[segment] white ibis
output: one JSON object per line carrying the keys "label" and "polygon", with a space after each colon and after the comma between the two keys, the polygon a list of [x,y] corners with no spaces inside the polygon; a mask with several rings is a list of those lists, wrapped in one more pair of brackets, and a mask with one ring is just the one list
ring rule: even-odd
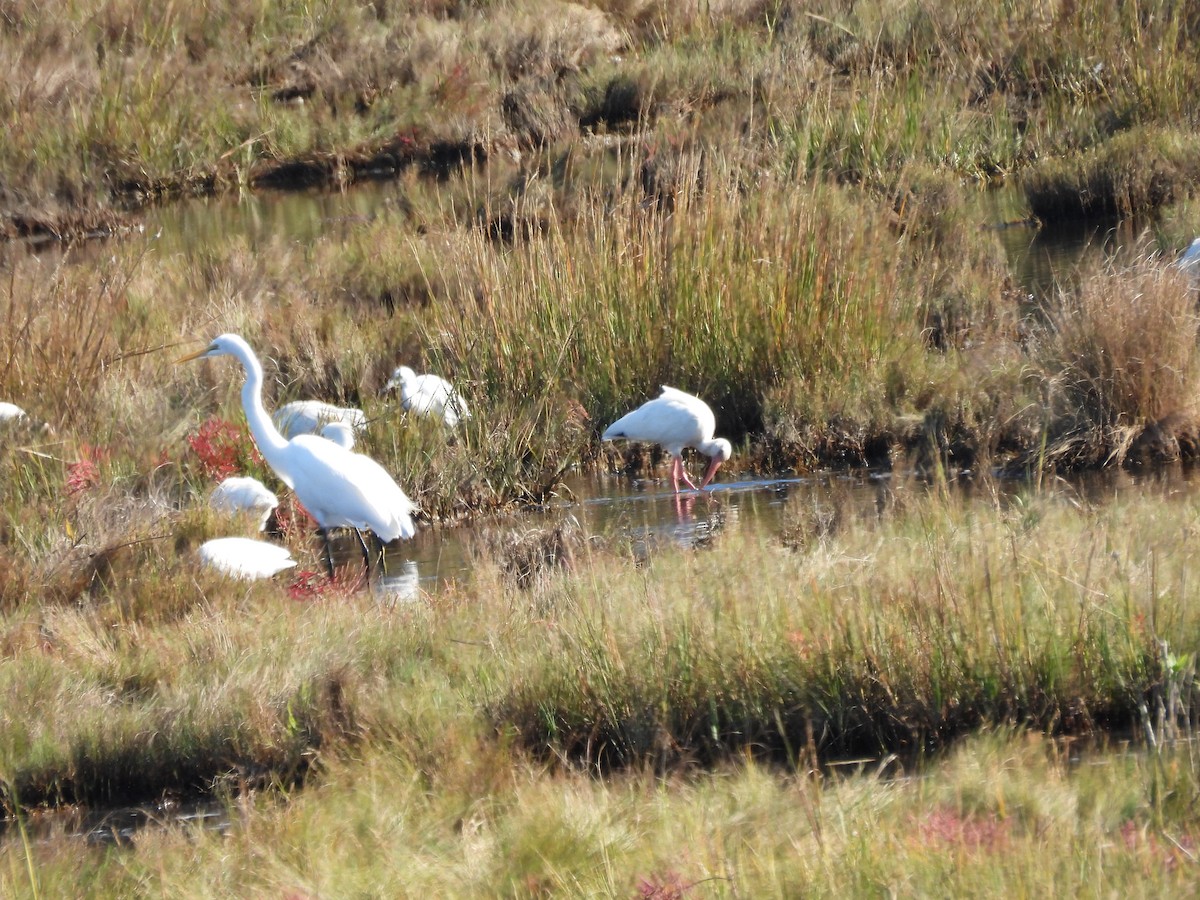
{"label": "white ibis", "polygon": [[203,564],[231,577],[249,580],[267,578],[296,565],[287,548],[270,542],[241,537],[226,537],[209,540],[200,546],[198,553]]}
{"label": "white ibis", "polygon": [[23,409],[13,403],[4,401],[0,401],[0,423],[18,422],[27,419],[27,415]]}
{"label": "white ibis", "polygon": [[[658,443],[673,457],[672,482],[675,492],[679,492],[680,478],[693,489],[702,489],[710,482],[721,464],[731,456],[732,450],[730,443],[722,438],[714,438],[715,418],[709,406],[699,398],[664,385],[662,394],[619,419],[605,430],[602,440],[623,439]],[[689,478],[683,466],[682,452],[685,447],[691,447],[711,458],[699,488]]]}
{"label": "white ibis", "polygon": [[271,513],[279,504],[277,496],[258,480],[252,477],[236,476],[224,479],[213,491],[209,499],[210,505],[216,510],[235,515],[242,513],[252,513],[260,518],[259,531],[264,530]]}
{"label": "white ibis", "polygon": [[356,441],[354,429],[344,421],[333,421],[325,424],[320,431],[320,436],[337,444],[348,450],[352,450]]}
{"label": "white ibis", "polygon": [[317,400],[300,400],[287,403],[279,407],[272,416],[273,423],[285,439],[289,439],[301,434],[319,434],[323,426],[330,423],[344,423],[353,429],[362,429],[366,423],[365,415],[360,409],[343,407]]}

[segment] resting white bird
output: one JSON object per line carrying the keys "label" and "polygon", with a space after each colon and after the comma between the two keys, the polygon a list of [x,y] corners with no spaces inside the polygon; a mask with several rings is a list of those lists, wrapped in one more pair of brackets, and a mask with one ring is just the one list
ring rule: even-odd
{"label": "resting white bird", "polygon": [[300,434],[319,434],[324,425],[335,422],[344,423],[354,429],[362,429],[366,423],[365,414],[358,408],[345,408],[321,401],[313,400],[300,400],[287,403],[278,408],[272,416],[273,422],[283,436],[289,439]]}
{"label": "resting white bird", "polygon": [[1196,237],[1191,243],[1180,255],[1175,262],[1175,266],[1195,279],[1200,278],[1200,237]]}
{"label": "resting white bird", "polygon": [[471,418],[464,399],[448,381],[434,374],[417,375],[411,367],[401,366],[396,368],[384,388],[384,392],[399,388],[403,408],[416,414],[440,417],[448,427],[455,427],[461,419]]}
{"label": "resting white bird", "polygon": [[203,564],[231,577],[251,580],[270,577],[297,564],[291,557],[287,548],[273,543],[241,537],[228,537],[209,540],[200,546],[198,553]]}
{"label": "resting white bird", "polygon": [[[715,417],[708,405],[697,397],[664,385],[661,395],[622,417],[605,430],[602,440],[623,439],[658,443],[673,457],[672,482],[675,492],[679,492],[680,477],[693,489],[702,489],[710,482],[721,464],[730,458],[733,449],[728,440],[713,437],[715,429]],[[711,459],[699,488],[689,478],[683,466],[682,452],[685,447],[693,447]]]}
{"label": "resting white bird", "polygon": [[348,450],[352,450],[356,442],[354,429],[344,421],[327,422],[320,430],[320,435],[324,438],[333,442]]}
{"label": "resting white bird", "polygon": [[241,396],[248,424],[257,446],[270,467],[295,493],[299,501],[324,531],[338,527],[372,530],[384,543],[414,536],[415,528],[411,515],[416,508],[388,472],[376,461],[317,435],[301,434],[288,440],[280,433],[267,414],[262,401],[263,369],[257,357],[244,339],[234,334],[223,334],[215,339],[206,349],[182,358],[180,362],[193,359],[232,356],[242,364],[246,374]]}
{"label": "resting white bird", "polygon": [[214,509],[231,514],[252,513],[260,518],[259,531],[264,530],[272,511],[277,507],[279,502],[277,496],[258,480],[251,477],[234,476],[223,480],[214,490],[210,497],[210,504]]}
{"label": "resting white bird", "polygon": [[23,409],[16,405],[10,402],[0,401],[0,423],[12,422],[27,419],[27,415]]}

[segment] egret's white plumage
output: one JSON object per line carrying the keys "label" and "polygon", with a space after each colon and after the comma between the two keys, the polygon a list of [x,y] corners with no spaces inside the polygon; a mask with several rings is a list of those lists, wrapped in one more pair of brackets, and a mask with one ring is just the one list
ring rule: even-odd
{"label": "egret's white plumage", "polygon": [[414,536],[415,528],[411,515],[416,508],[389,473],[374,460],[314,434],[299,434],[289,440],[282,435],[267,414],[262,401],[263,369],[257,357],[244,339],[234,334],[224,334],[215,339],[209,347],[184,359],[232,356],[242,364],[246,377],[242,390],[242,402],[251,432],[260,451],[270,467],[295,493],[299,501],[323,529],[342,527],[371,530],[384,542]]}
{"label": "egret's white plumage", "polygon": [[284,437],[289,439],[301,434],[319,434],[326,424],[338,422],[343,423],[354,429],[362,429],[366,422],[365,415],[360,409],[339,407],[333,404],[315,400],[299,400],[287,403],[279,407],[272,416],[275,426]]}
{"label": "egret's white plumage", "polygon": [[17,421],[27,419],[27,415],[23,409],[13,403],[4,401],[0,401],[0,423]]}
{"label": "egret's white plumage", "polygon": [[401,397],[401,403],[404,409],[419,415],[439,416],[448,427],[455,427],[460,420],[471,417],[464,399],[446,379],[434,374],[417,375],[411,367],[401,366],[396,368],[384,388],[384,392],[399,388]]}
{"label": "egret's white plumage", "polygon": [[1200,237],[1196,237],[1191,243],[1180,255],[1176,260],[1175,265],[1194,279],[1200,278]]}
{"label": "egret's white plumage", "polygon": [[272,511],[277,507],[279,502],[277,496],[258,480],[252,477],[234,476],[223,480],[214,490],[210,496],[210,504],[214,509],[231,514],[251,513],[260,518],[259,531],[264,530]]}
{"label": "egret's white plumage", "polygon": [[241,537],[228,537],[209,540],[200,546],[198,553],[203,564],[231,577],[251,580],[271,577],[279,572],[296,565],[287,548],[273,543]]}
{"label": "egret's white plumage", "polygon": [[602,440],[623,439],[658,443],[673,457],[672,470],[672,485],[678,493],[680,478],[694,489],[698,489],[688,476],[683,466],[682,453],[684,448],[691,447],[710,457],[710,462],[699,488],[703,488],[710,482],[720,465],[731,456],[732,448],[727,440],[713,437],[715,429],[715,417],[708,405],[699,398],[671,387],[663,386],[661,395],[622,417],[605,430]]}
{"label": "egret's white plumage", "polygon": [[327,422],[321,429],[320,434],[324,438],[333,442],[348,450],[353,449],[356,440],[354,429],[344,421]]}

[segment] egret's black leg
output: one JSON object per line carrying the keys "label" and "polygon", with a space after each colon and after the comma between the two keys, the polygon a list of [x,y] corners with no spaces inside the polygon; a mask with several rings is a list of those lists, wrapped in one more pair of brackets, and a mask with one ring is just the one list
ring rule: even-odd
{"label": "egret's black leg", "polygon": [[327,529],[321,528],[319,532],[322,538],[324,547],[329,576],[331,580],[334,578],[335,571],[333,557],[333,552],[332,547]]}
{"label": "egret's black leg", "polygon": [[363,553],[364,563],[368,577],[369,577],[371,565],[371,559],[370,552],[364,537],[360,529],[355,528],[354,531],[358,540]]}

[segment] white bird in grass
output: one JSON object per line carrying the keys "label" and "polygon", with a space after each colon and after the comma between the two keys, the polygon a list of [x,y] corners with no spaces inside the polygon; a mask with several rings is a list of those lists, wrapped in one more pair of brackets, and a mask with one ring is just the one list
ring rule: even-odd
{"label": "white bird in grass", "polygon": [[279,502],[277,496],[258,480],[251,477],[234,476],[223,480],[214,490],[209,498],[210,504],[214,509],[231,514],[252,513],[260,517],[259,531],[264,530],[272,511],[277,507]]}
{"label": "white bird in grass", "polygon": [[1180,255],[1175,262],[1175,266],[1195,279],[1200,278],[1200,237],[1196,237],[1191,243]]}
{"label": "white bird in grass", "polygon": [[263,369],[256,355],[244,339],[234,334],[223,334],[215,339],[206,349],[182,358],[180,362],[193,359],[232,356],[242,364],[246,377],[242,390],[242,402],[249,427],[259,450],[270,467],[295,493],[299,501],[324,531],[339,527],[371,530],[385,543],[401,538],[410,538],[416,533],[411,514],[416,508],[388,472],[376,461],[317,435],[299,434],[289,440],[282,435],[267,414],[262,401]]}
{"label": "white bird in grass", "polygon": [[399,387],[403,409],[419,415],[439,416],[451,429],[461,420],[471,417],[464,399],[448,381],[434,374],[417,375],[411,367],[401,366],[396,368],[384,388],[384,393]]}
{"label": "white bird in grass", "polygon": [[0,423],[4,423],[20,421],[27,419],[27,415],[23,409],[13,403],[4,401],[0,401]]}
{"label": "white bird in grass", "polygon": [[198,553],[203,564],[231,577],[252,580],[270,577],[297,564],[291,557],[287,548],[273,543],[241,537],[228,537],[209,540],[200,546]]}
{"label": "white bird in grass", "polygon": [[[729,441],[722,438],[714,438],[715,418],[709,406],[699,398],[671,387],[663,386],[661,395],[622,417],[605,430],[602,440],[623,439],[658,443],[673,457],[672,470],[672,482],[675,492],[679,492],[680,478],[693,489],[702,489],[710,482],[721,464],[730,458],[732,451]],[[689,478],[683,466],[682,452],[685,447],[693,447],[711,459],[699,488]]]}
{"label": "white bird in grass", "polygon": [[354,429],[362,429],[366,423],[365,415],[360,409],[339,407],[333,404],[315,400],[299,400],[287,403],[278,408],[272,416],[272,420],[284,438],[289,439],[301,434],[319,434],[324,425],[332,423],[344,423]]}

